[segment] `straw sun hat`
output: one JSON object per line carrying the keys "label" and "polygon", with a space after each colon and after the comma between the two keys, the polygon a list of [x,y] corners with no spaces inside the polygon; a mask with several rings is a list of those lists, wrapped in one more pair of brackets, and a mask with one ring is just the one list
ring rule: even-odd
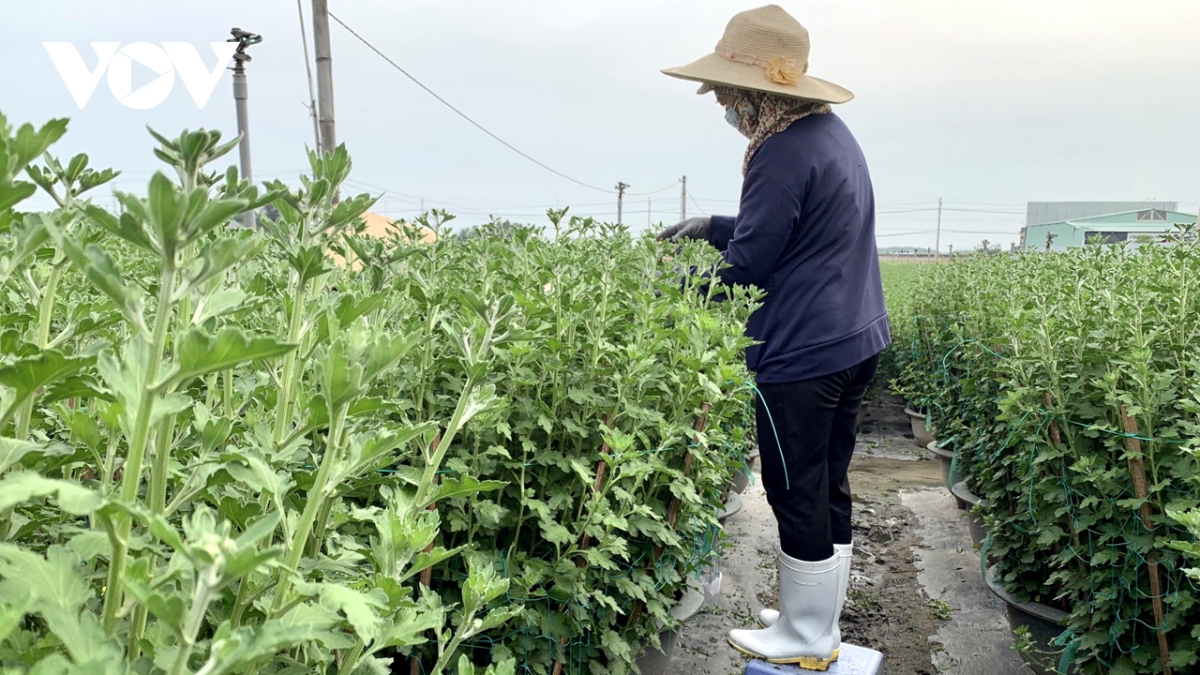
{"label": "straw sun hat", "polygon": [[685,66],[661,70],[665,75],[710,84],[781,94],[801,99],[841,104],[854,98],[851,92],[835,84],[807,75],[810,46],[808,31],[781,7],[770,5],[738,13],[729,22],[713,53]]}

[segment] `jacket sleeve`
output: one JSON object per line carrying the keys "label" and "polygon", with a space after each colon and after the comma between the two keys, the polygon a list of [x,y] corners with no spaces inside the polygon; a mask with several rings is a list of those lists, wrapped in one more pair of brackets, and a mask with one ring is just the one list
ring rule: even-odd
{"label": "jacket sleeve", "polygon": [[725,251],[728,247],[729,242],[734,233],[736,218],[727,216],[712,216],[710,220],[709,239],[709,243],[720,251]]}
{"label": "jacket sleeve", "polygon": [[739,213],[736,219],[715,216],[710,222],[709,243],[722,252],[723,258],[730,266],[719,271],[718,275],[722,282],[731,284],[764,286],[783,251],[801,214],[801,206],[794,195],[778,180],[765,173],[752,171],[745,180]]}

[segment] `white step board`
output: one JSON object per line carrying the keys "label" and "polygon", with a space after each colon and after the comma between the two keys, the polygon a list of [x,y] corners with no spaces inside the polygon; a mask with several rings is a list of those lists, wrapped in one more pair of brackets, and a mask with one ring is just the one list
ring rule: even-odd
{"label": "white step board", "polygon": [[[883,656],[877,651],[842,643],[838,661],[834,662],[825,673],[829,675],[884,675]],[[793,665],[777,665],[756,659],[749,662],[744,675],[812,675],[818,671],[803,669]]]}

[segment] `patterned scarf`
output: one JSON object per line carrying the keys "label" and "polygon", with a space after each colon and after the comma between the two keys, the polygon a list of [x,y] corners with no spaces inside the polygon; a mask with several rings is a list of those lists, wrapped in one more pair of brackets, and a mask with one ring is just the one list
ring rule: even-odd
{"label": "patterned scarf", "polygon": [[750,105],[757,111],[755,115],[740,115],[738,131],[748,138],[750,142],[743,161],[743,175],[747,173],[750,162],[761,146],[769,137],[786,129],[797,120],[813,114],[828,114],[832,107],[826,103],[804,100],[782,95],[720,86],[705,85],[701,88],[700,93],[714,92],[735,99],[734,107],[740,109]]}

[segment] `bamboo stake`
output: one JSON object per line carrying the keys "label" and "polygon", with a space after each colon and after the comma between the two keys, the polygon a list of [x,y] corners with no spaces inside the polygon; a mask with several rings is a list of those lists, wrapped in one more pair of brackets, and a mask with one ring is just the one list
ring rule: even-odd
{"label": "bamboo stake", "polygon": [[[597,464],[593,486],[593,496],[598,496],[603,485],[607,464],[602,458]],[[580,551],[586,550],[590,543],[590,535],[585,531],[581,536]],[[552,675],[561,675],[564,665],[563,660],[555,660],[552,671]],[[612,421],[612,412],[605,417],[605,426],[611,429]],[[582,568],[586,566],[586,558],[581,556],[577,561],[577,567]],[[600,454],[602,455],[608,452],[609,448],[607,441],[602,444]],[[569,640],[565,637],[560,640],[560,646],[565,649]]]}
{"label": "bamboo stake", "polygon": [[[1140,518],[1144,528],[1152,532],[1154,528],[1151,521],[1152,513],[1148,499],[1148,491],[1140,440],[1132,435],[1136,435],[1138,431],[1136,419],[1128,415],[1127,406],[1122,403],[1120,411],[1124,429],[1127,435],[1125,439],[1127,449],[1130,455],[1129,461],[1130,471],[1133,479],[1135,494],[1142,503],[1140,507]],[[1149,569],[1153,611],[1156,621],[1160,656],[1164,675],[1173,675],[1170,663],[1170,650],[1165,628],[1165,613],[1162,598],[1163,594],[1156,554],[1152,552],[1146,557]]]}
{"label": "bamboo stake", "polygon": [[[681,500],[677,496],[671,500],[668,510],[668,527],[674,528],[681,506]],[[708,413],[711,409],[711,403],[706,402],[701,405],[701,413],[693,428],[696,432],[702,432],[706,426]],[[630,620],[630,625],[635,625],[645,607],[640,599],[635,605]],[[693,456],[689,448],[685,453],[684,464],[684,478],[689,475],[693,462]],[[653,552],[651,562],[652,566],[658,562],[663,549],[663,544],[658,544]]]}
{"label": "bamboo stake", "polygon": [[[1063,442],[1059,425],[1057,419],[1052,418],[1049,425],[1052,442],[1055,447],[1061,446]],[[1082,546],[1079,537],[1079,533],[1072,526],[1071,531],[1072,540],[1076,550],[1081,550]],[[1048,413],[1052,410],[1053,403],[1049,392],[1043,392],[1043,401]],[[1088,573],[1087,566],[1080,556],[1076,554],[1076,559],[1081,574],[1086,577]]]}
{"label": "bamboo stake", "polygon": [[[427,589],[431,586],[432,576],[432,566],[422,570],[419,577],[419,583]],[[421,669],[418,657],[414,654],[410,659],[410,675],[421,675]],[[442,438],[440,430],[435,437],[431,445],[431,455],[436,454]],[[431,542],[424,550],[425,553],[431,553],[435,543]],[[436,503],[431,503],[426,510],[434,510],[436,507]],[[439,479],[435,476],[435,482]]]}

